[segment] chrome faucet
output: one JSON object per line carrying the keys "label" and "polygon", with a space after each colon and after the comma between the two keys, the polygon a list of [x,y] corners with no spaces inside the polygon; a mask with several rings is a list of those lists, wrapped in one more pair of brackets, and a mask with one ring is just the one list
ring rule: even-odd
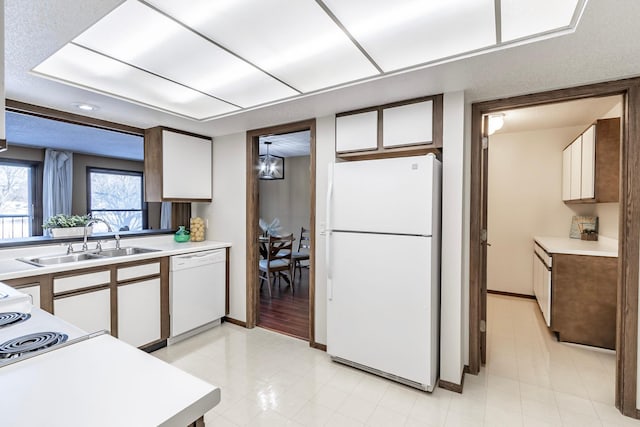
{"label": "chrome faucet", "polygon": [[[84,251],[88,251],[87,238],[88,227],[98,222],[104,223],[107,227],[109,232],[113,232],[112,227],[105,221],[99,218],[92,218],[85,224],[84,229],[84,235],[82,249]],[[116,241],[116,248],[119,249],[120,247],[120,237],[118,231],[115,231],[116,237],[115,235]],[[101,248],[100,242],[98,242],[98,249],[100,252]]]}

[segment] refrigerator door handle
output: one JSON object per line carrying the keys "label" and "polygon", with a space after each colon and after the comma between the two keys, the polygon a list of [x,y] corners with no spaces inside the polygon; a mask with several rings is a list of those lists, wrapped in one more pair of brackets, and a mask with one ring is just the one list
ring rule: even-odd
{"label": "refrigerator door handle", "polygon": [[326,240],[325,244],[326,252],[326,265],[327,273],[328,299],[329,301],[333,300],[333,289],[332,272],[331,249],[330,251],[332,234],[330,231],[326,233]]}
{"label": "refrigerator door handle", "polygon": [[328,183],[326,199],[326,206],[325,231],[331,231],[331,217],[332,209],[333,187],[333,167],[334,165],[331,161],[328,166]]}

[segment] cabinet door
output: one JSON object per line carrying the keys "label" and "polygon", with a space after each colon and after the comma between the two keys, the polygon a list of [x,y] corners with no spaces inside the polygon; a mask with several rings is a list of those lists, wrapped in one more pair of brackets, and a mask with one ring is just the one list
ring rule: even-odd
{"label": "cabinet door", "polygon": [[157,278],[130,284],[118,286],[118,338],[136,347],[138,347],[161,339],[161,318],[160,295],[160,279]]}
{"label": "cabinet door", "polygon": [[581,199],[590,199],[595,197],[595,125],[592,125],[583,133],[582,138],[581,174]]}
{"label": "cabinet door", "polygon": [[429,144],[433,143],[433,102],[432,100],[384,109],[382,113],[383,117],[383,135],[382,140],[384,148],[415,144]]}
{"label": "cabinet door", "polygon": [[539,270],[540,261],[536,254],[533,254],[532,271],[533,275],[532,280],[533,292],[535,296],[539,304],[542,296],[540,292],[540,268]]}
{"label": "cabinet door", "polygon": [[367,112],[342,116],[336,118],[336,152],[344,152],[368,150],[376,150],[378,143],[378,110]]}
{"label": "cabinet door", "polygon": [[562,200],[565,201],[571,200],[571,164],[572,152],[571,145],[563,150],[562,178]]}
{"label": "cabinet door", "polygon": [[163,198],[170,199],[211,200],[212,196],[212,140],[200,138],[164,130],[162,134],[162,184]]}
{"label": "cabinet door", "polygon": [[40,284],[36,284],[32,286],[22,287],[18,289],[21,293],[22,292],[31,296],[33,306],[36,307],[41,308],[40,289]]}
{"label": "cabinet door", "polygon": [[102,330],[110,331],[111,325],[110,289],[104,289],[100,290],[54,299],[54,312],[53,314],[88,332],[94,332]]}
{"label": "cabinet door", "polygon": [[581,197],[581,169],[582,159],[581,161],[582,153],[582,140],[579,136],[571,145],[571,169],[570,192],[570,200],[579,200]]}

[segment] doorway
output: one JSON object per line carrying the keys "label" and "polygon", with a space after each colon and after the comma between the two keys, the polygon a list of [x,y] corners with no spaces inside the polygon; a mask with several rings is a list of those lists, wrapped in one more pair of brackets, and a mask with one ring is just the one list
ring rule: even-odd
{"label": "doorway", "polygon": [[[247,132],[247,327],[260,326],[310,341],[310,346],[315,346],[315,257],[314,253],[315,231],[315,119],[254,130]],[[258,267],[261,256],[261,236],[271,234],[275,235],[292,233],[295,238],[293,248],[297,253],[302,239],[302,227],[309,240],[309,249],[300,248],[300,252],[309,252],[309,259],[296,263],[299,268],[294,269],[295,277],[291,282],[277,274],[275,282],[260,281]],[[271,142],[269,148],[276,156],[286,140],[302,136],[308,140],[308,157],[298,156],[284,157],[284,180],[261,180],[259,166],[261,151],[267,151],[264,142]],[[295,194],[303,194],[307,201],[306,210]],[[283,206],[294,211],[279,210]]]}
{"label": "doorway", "polygon": [[[489,134],[487,140],[487,255],[486,372],[544,390],[563,393],[606,406],[613,406],[615,394],[615,349],[618,221],[619,213],[619,143],[623,96],[617,95],[546,104],[538,106],[503,110],[489,115]],[[597,187],[596,201],[588,199],[588,173],[594,171],[586,163],[594,157],[597,161],[597,180],[591,188]],[[579,193],[583,182],[584,195],[576,194],[573,201],[563,194],[564,184],[570,185],[571,171],[577,172],[573,191]],[[581,145],[574,150],[582,157],[576,162],[563,164],[564,153],[569,154],[575,140]],[[543,415],[548,422],[560,422],[560,414],[551,412]],[[595,233],[572,232],[572,221]],[[589,156],[589,137],[597,144],[597,155]],[[590,256],[578,254],[586,250],[594,251]],[[580,173],[583,160],[585,164],[583,178]],[[504,124],[498,131],[495,122]],[[597,237],[598,241],[585,241]]]}
{"label": "doorway", "polygon": [[483,120],[487,115],[509,109],[529,107],[588,98],[618,95],[623,96],[622,119],[622,129],[620,145],[620,226],[618,238],[618,264],[616,330],[616,370],[615,405],[624,415],[637,417],[636,404],[637,371],[638,271],[638,238],[640,230],[639,210],[640,194],[640,177],[635,171],[634,165],[640,164],[640,149],[632,141],[636,141],[639,135],[638,121],[640,94],[640,79],[625,80],[479,103],[472,105],[471,181],[470,266],[469,351],[469,373],[477,374],[486,358],[487,258],[487,190],[488,154],[484,131],[487,127]]}

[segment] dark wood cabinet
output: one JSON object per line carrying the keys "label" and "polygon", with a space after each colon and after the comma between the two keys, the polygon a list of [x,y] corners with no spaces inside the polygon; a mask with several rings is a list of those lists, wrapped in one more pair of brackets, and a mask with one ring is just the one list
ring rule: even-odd
{"label": "dark wood cabinet", "polygon": [[557,333],[560,341],[570,342],[600,347],[615,350],[616,334],[617,272],[618,258],[610,257],[557,254],[553,254],[551,311],[551,330]]}

